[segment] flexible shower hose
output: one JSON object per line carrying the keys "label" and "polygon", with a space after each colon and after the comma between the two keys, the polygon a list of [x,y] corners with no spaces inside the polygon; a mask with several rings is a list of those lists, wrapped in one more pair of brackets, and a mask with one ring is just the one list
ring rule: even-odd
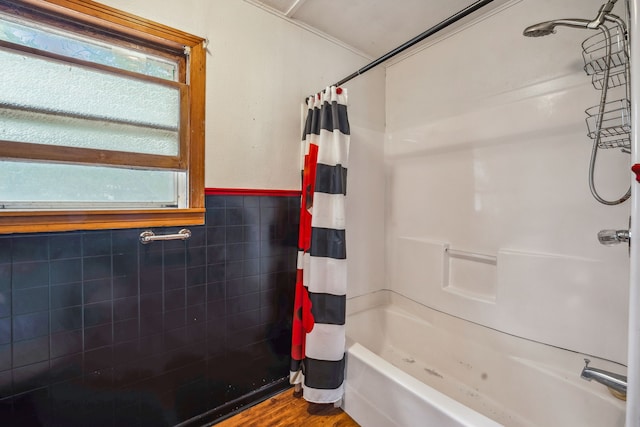
{"label": "flexible shower hose", "polygon": [[[598,28],[603,32],[605,39],[605,55],[607,62],[604,73],[599,109],[596,124],[596,137],[593,143],[589,168],[589,185],[591,193],[596,200],[601,203],[607,205],[617,205],[622,203],[630,197],[631,193],[631,185],[625,194],[619,199],[610,201],[603,198],[599,195],[595,187],[595,165],[598,151],[601,139],[601,128],[604,115],[608,88],[608,83],[612,61],[610,44],[611,38],[609,30],[603,23]],[[626,30],[624,24],[619,18],[614,15],[608,15],[607,19],[617,23],[624,35],[624,53],[628,56],[626,37]],[[626,84],[628,89],[629,81],[629,72],[628,57],[625,65],[626,69]]]}

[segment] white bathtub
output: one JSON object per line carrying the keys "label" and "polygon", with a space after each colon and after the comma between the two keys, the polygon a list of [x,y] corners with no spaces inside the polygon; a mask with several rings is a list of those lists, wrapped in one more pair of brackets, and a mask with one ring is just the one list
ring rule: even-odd
{"label": "white bathtub", "polygon": [[603,385],[579,379],[585,356],[592,360],[591,366],[626,375],[626,368],[622,365],[515,337],[430,309],[389,291],[383,291],[348,300],[347,359],[344,410],[363,427],[411,426],[458,427],[520,426],[609,427],[624,426],[625,403],[611,396]]}

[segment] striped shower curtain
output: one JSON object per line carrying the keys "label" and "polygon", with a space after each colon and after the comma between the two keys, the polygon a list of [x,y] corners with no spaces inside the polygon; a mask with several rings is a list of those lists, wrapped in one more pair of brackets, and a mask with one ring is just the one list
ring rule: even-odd
{"label": "striped shower curtain", "polygon": [[339,401],[343,394],[345,351],[345,310],[347,278],[345,234],[345,207],[347,168],[350,134],[347,112],[347,94],[345,89],[333,86],[307,100],[308,111],[302,140],[304,160],[302,175],[302,198],[301,202],[297,273],[292,340],[292,357],[290,383],[302,386],[303,396],[307,401],[317,403],[334,403]]}

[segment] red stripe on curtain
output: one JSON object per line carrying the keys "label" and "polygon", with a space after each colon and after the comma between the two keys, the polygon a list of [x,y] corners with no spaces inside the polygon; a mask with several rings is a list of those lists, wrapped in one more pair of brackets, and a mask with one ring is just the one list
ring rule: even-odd
{"label": "red stripe on curtain", "polygon": [[[308,292],[303,283],[303,270],[298,266],[296,278],[292,338],[292,345],[291,356],[296,361],[301,361],[306,357],[305,348],[306,334],[313,330],[314,320],[311,310],[311,303]],[[309,153],[305,155],[302,177],[302,188],[298,246],[300,252],[305,253],[309,252],[311,241],[312,222],[311,209],[313,202],[313,195],[315,188],[315,184],[318,148],[316,144],[310,144]]]}

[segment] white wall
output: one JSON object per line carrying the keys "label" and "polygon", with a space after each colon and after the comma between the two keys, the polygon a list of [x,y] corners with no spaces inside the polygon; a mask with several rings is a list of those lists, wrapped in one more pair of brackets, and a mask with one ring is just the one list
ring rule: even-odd
{"label": "white wall", "polygon": [[[209,54],[207,58],[206,186],[223,188],[300,189],[299,171],[300,105],[308,95],[324,88],[366,64],[370,60],[241,0],[190,0],[184,1],[160,0],[151,2],[144,0],[107,0],[103,3],[209,39]],[[351,124],[378,132],[383,132],[383,74],[367,76],[355,86],[347,85],[351,93]]]}
{"label": "white wall", "polygon": [[[385,219],[384,215],[385,191],[384,158],[384,105],[385,101],[384,84],[385,68],[377,68],[346,84],[349,90],[350,104],[349,111],[351,134],[347,194],[347,225],[348,297],[354,297],[385,288]],[[383,82],[381,87],[371,84],[371,80]]]}
{"label": "white wall", "polygon": [[[593,18],[602,0],[527,0],[510,2],[502,10],[436,42],[387,68],[385,157],[387,172],[387,263],[390,288],[433,308],[515,335],[626,364],[628,272],[629,264],[626,246],[605,247],[598,244],[595,233],[604,228],[628,228],[629,203],[614,207],[602,206],[590,196],[587,177],[591,140],[586,137],[584,109],[598,103],[599,95],[582,69],[581,41],[595,32],[560,27],[555,35],[539,38],[524,38],[521,33],[526,26],[551,19],[573,17]],[[609,150],[601,155],[596,183],[606,198],[621,196],[629,186],[629,156]],[[495,264],[451,257],[444,250],[448,248],[497,257]],[[614,11],[621,13],[622,1]]]}
{"label": "white wall", "polygon": [[[369,58],[362,57],[347,49],[241,0],[104,0],[106,4],[208,39],[210,52],[207,58],[206,131],[205,187],[232,188],[300,190],[300,137],[301,105],[305,97],[341,79],[369,62]],[[348,220],[349,296],[355,296],[382,288],[384,279],[384,179],[383,156],[384,126],[384,69],[377,69],[346,84],[349,95],[349,114],[352,133],[348,185]]]}

